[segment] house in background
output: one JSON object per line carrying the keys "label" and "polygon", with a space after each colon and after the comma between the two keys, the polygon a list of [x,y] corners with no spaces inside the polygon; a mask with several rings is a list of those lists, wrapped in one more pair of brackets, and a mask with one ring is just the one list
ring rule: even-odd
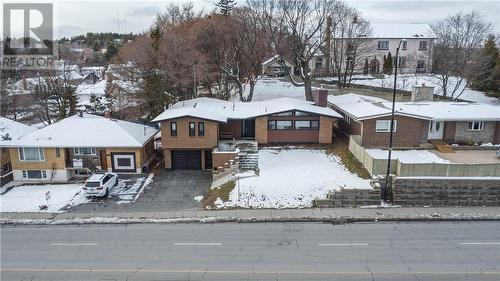
{"label": "house in background", "polygon": [[280,98],[255,102],[234,102],[208,98],[200,98],[178,102],[151,121],[161,123],[162,148],[165,156],[165,168],[170,169],[192,169],[205,170],[220,167],[219,162],[228,161],[226,157],[232,153],[231,151],[223,151],[223,147],[245,140],[254,145],[278,143],[322,143],[327,144],[332,142],[333,123],[341,116],[333,110],[326,107],[326,91],[317,94],[318,105],[304,100],[289,98]]}
{"label": "house in background", "polygon": [[[394,147],[406,148],[411,147],[418,147],[430,141],[442,141],[452,144],[461,144],[470,142],[477,143],[500,143],[500,107],[495,105],[459,102],[414,101],[416,102],[397,102],[395,106],[395,117],[393,143]],[[389,143],[391,112],[392,103],[384,99],[353,94],[347,94],[336,96],[328,96],[329,106],[343,116],[343,120],[337,123],[340,129],[347,135],[357,136],[360,145],[366,148],[387,148]]]}
{"label": "house in background", "polygon": [[155,128],[145,125],[81,113],[64,119],[38,130],[25,135],[11,143],[9,147],[14,179],[16,181],[51,181],[64,182],[74,177],[86,176],[95,170],[111,171],[121,173],[141,173],[142,168],[150,160],[154,153],[154,136],[160,131]]}
{"label": "house in background", "polygon": [[1,165],[0,170],[0,186],[12,180],[12,168],[9,150],[8,151],[8,146],[12,145],[17,139],[23,136],[36,130],[36,127],[29,126],[7,118],[0,117],[0,161]]}
{"label": "house in background", "polygon": [[262,75],[266,75],[272,77],[279,77],[288,75],[289,73],[294,74],[295,74],[295,67],[294,63],[285,58],[281,58],[278,54],[261,63],[262,68],[261,73]]}
{"label": "house in background", "polygon": [[[354,63],[354,73],[363,73],[364,61],[368,58],[369,74],[376,74],[382,72],[383,59],[390,51],[393,58],[393,67],[396,67],[395,55],[396,57],[396,49],[401,40],[406,39],[401,44],[398,65],[398,73],[427,73],[431,71],[432,67],[432,55],[433,45],[436,38],[431,34],[429,25],[413,23],[409,24],[391,24],[371,24],[373,31],[373,35],[366,35],[362,37],[367,42],[362,46],[363,52],[358,51],[357,63]],[[343,68],[350,64],[352,65],[353,55],[349,45],[346,41],[351,39],[334,39],[331,43],[340,46],[344,46],[342,51],[344,61]],[[341,47],[332,49],[338,52],[337,57],[340,56]]]}

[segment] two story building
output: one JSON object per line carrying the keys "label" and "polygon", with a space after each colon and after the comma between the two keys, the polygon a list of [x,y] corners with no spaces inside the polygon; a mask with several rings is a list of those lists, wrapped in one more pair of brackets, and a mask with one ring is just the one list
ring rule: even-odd
{"label": "two story building", "polygon": [[74,177],[86,176],[96,170],[110,171],[121,173],[140,173],[143,166],[150,160],[154,153],[154,136],[160,131],[155,128],[146,125],[118,120],[89,114],[80,113],[15,139],[8,145],[14,178],[15,181],[33,181],[40,182],[49,181],[64,182]]}
{"label": "two story building", "polygon": [[158,116],[153,121],[161,124],[162,147],[165,157],[165,168],[170,169],[196,169],[203,170],[218,167],[217,160],[212,157],[213,150],[219,146],[220,141],[229,140],[235,141],[242,140],[248,140],[261,144],[284,143],[318,143],[327,144],[332,142],[333,123],[341,116],[333,110],[326,107],[326,91],[323,91],[319,100],[323,100],[322,106],[317,105],[313,102],[290,98],[279,98],[265,101],[249,102],[234,102],[208,98],[200,98],[178,102]]}
{"label": "two story building", "polygon": [[[362,73],[366,59],[368,62],[368,73],[373,74],[382,73],[383,60],[384,56],[387,57],[390,51],[393,61],[393,68],[398,64],[398,73],[429,73],[432,69],[432,56],[433,45],[436,38],[432,35],[428,24],[419,24],[415,23],[407,24],[372,24],[373,33],[362,36],[358,38],[334,39],[331,43],[341,47],[331,49],[337,51],[337,58],[342,52],[344,62],[343,67],[354,65],[354,73]],[[362,42],[357,44],[361,50],[357,50],[355,55],[349,45],[349,40],[362,40]],[[396,50],[401,41],[398,63],[395,61]]]}

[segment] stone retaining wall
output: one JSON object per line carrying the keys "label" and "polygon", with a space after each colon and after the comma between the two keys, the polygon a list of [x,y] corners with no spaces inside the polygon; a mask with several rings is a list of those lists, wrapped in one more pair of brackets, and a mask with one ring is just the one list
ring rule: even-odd
{"label": "stone retaining wall", "polygon": [[419,206],[423,205],[436,206],[500,206],[500,179],[474,178],[461,179],[451,178],[396,178],[393,182],[393,199],[395,204],[407,206],[410,205]]}

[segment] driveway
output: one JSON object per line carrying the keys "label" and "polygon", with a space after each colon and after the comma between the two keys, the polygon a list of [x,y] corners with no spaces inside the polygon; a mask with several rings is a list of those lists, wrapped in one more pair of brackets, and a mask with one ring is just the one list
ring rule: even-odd
{"label": "driveway", "polygon": [[[126,203],[122,200],[111,197],[107,199],[99,200],[94,200],[88,203],[73,206],[67,211],[74,212],[131,212],[154,211],[189,210],[202,209],[202,203],[194,200],[194,196],[205,195],[211,187],[212,177],[209,172],[175,170],[173,171],[161,171],[155,173],[152,181],[135,202]],[[140,175],[144,178],[148,175]]]}
{"label": "driveway", "polygon": [[202,208],[201,203],[194,200],[194,196],[204,195],[208,192],[212,181],[212,175],[208,172],[175,170],[171,171],[162,171],[155,174],[153,182],[149,186],[147,190],[137,200],[134,205],[148,205],[150,210],[160,211],[171,210],[189,210]]}

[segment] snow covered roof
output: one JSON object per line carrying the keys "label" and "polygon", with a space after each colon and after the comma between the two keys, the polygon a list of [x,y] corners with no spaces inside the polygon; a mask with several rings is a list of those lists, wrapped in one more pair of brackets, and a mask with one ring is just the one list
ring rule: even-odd
{"label": "snow covered roof", "polygon": [[159,131],[155,128],[145,125],[88,114],[83,114],[81,118],[78,114],[59,121],[43,128],[23,136],[10,146],[29,147],[131,147],[141,147]]}
{"label": "snow covered roof", "polygon": [[179,102],[175,104],[151,121],[155,122],[188,116],[220,122],[226,123],[228,119],[244,119],[273,114],[294,110],[297,110],[327,116],[340,118],[341,116],[330,108],[316,106],[313,102],[297,99],[284,97],[264,101],[246,102],[236,102],[226,101],[210,98],[200,98]]}
{"label": "snow covered roof", "polygon": [[[417,118],[424,119],[443,121],[500,121],[500,106],[476,103],[456,102],[432,102],[396,102],[395,107],[395,114]],[[391,114],[392,103],[381,98],[365,96],[351,93],[344,95],[328,97],[328,102],[341,110],[356,120],[362,120],[386,116]]]}
{"label": "snow covered roof", "polygon": [[21,123],[4,117],[0,117],[0,146],[5,146],[10,145],[14,141],[22,136],[32,132],[36,130],[36,128],[31,126],[26,125]]}
{"label": "snow covered roof", "polygon": [[[274,55],[262,63],[260,64],[262,65],[266,65],[273,62],[274,63],[278,62],[280,58],[280,56],[278,55]],[[293,63],[289,60],[288,59],[283,57],[283,62],[284,60],[285,64],[293,65]]]}
{"label": "snow covered roof", "polygon": [[107,85],[106,80],[102,80],[94,84],[82,83],[78,85],[75,91],[76,95],[90,95],[94,94],[96,96],[103,96],[105,95],[106,85]]}
{"label": "snow covered roof", "polygon": [[83,76],[81,75],[76,71],[73,71],[69,72],[61,73],[59,76],[60,78],[65,79],[65,78],[69,80],[79,80],[83,79]]}
{"label": "snow covered roof", "polygon": [[408,23],[404,24],[390,23],[377,23],[371,24],[373,31],[373,35],[368,37],[372,38],[393,39],[406,38],[404,39],[421,38],[435,38],[430,31],[430,25],[421,23]]}

